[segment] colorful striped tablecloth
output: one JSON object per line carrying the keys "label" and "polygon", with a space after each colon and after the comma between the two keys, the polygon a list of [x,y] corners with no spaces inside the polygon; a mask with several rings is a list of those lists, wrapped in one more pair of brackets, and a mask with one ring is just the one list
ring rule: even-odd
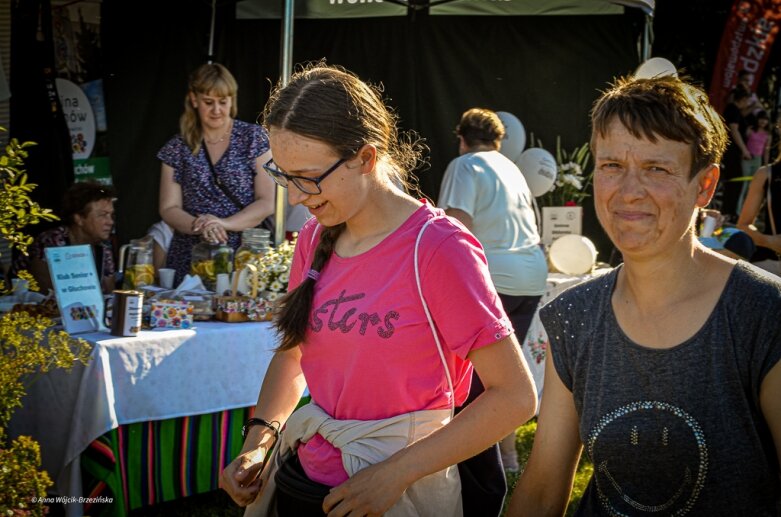
{"label": "colorful striped tablecloth", "polygon": [[[276,345],[276,336],[270,323],[240,323],[200,322],[193,329],[142,331],[137,337],[117,338],[104,333],[80,335],[94,345],[88,365],[78,365],[70,372],[55,370],[43,375],[29,387],[23,407],[16,411],[9,427],[9,436],[30,435],[40,443],[42,465],[56,483],[52,495],[66,496],[72,501],[65,508],[67,517],[77,517],[86,513],[78,499],[92,492],[82,487],[81,456],[87,449],[96,462],[85,464],[94,477],[100,462],[113,457],[126,477],[122,485],[131,500],[122,501],[127,508],[158,498],[211,486],[211,479],[207,482],[201,466],[213,455],[228,454],[235,441],[231,429],[241,425],[239,417],[234,423],[233,411],[254,406],[262,381]],[[194,461],[184,462],[186,483],[161,483],[159,488],[146,482],[142,491],[136,489],[138,465],[170,472],[174,461],[167,451],[194,449],[202,452],[210,447],[219,447],[208,456],[187,454]],[[116,490],[117,482],[104,472],[96,478]],[[200,440],[207,436],[224,436],[221,442]],[[139,452],[143,453],[141,464],[136,463]]]}
{"label": "colorful striped tablecloth", "polygon": [[242,447],[241,426],[251,415],[252,408],[243,408],[201,415],[122,425],[93,441],[81,455],[83,496],[90,500],[103,501],[111,499],[112,503],[100,502],[84,505],[84,515],[120,517],[127,515],[129,511],[217,489],[220,471],[238,455]]}

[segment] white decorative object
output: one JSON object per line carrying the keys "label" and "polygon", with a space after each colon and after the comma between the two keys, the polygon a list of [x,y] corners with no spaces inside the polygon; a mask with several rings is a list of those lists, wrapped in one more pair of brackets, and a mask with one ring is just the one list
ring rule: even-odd
{"label": "white decorative object", "polygon": [[501,142],[500,153],[512,161],[516,163],[525,146],[526,138],[526,134],[524,126],[516,116],[508,112],[500,111],[496,113],[504,125],[505,131],[505,135]]}
{"label": "white decorative object", "polygon": [[634,74],[634,78],[644,78],[648,79],[667,76],[678,77],[677,69],[674,64],[665,58],[657,57],[653,57],[642,63],[637,69]]}
{"label": "white decorative object", "polygon": [[597,255],[597,251],[594,245],[588,238],[578,235],[573,234],[560,237],[552,243],[549,253],[550,263],[560,272],[571,275],[580,275],[589,273],[595,264]]}
{"label": "white decorative object", "polygon": [[540,148],[529,148],[521,153],[516,162],[516,164],[523,174],[530,189],[533,196],[538,197],[549,191],[554,184],[557,176],[557,162],[551,153],[544,149]]}

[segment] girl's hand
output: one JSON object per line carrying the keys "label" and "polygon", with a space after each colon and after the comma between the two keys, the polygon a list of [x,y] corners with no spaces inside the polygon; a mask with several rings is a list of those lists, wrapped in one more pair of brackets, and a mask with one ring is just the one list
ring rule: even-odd
{"label": "girl's hand", "polygon": [[262,469],[267,451],[265,447],[259,447],[256,449],[248,451],[236,457],[222,472],[220,477],[219,486],[228,493],[233,500],[240,506],[244,507],[253,502],[260,490],[261,486],[260,473]]}
{"label": "girl's hand", "polygon": [[333,488],[325,499],[323,505],[323,509],[329,517],[352,516],[381,516],[399,500],[409,484],[404,481],[398,470],[385,461],[366,468],[357,473],[343,484]]}

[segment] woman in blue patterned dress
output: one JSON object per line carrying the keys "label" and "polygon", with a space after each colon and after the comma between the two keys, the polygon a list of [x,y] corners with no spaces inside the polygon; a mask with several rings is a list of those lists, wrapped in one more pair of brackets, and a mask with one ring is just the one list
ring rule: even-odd
{"label": "woman in blue patterned dress", "polygon": [[253,227],[274,213],[274,184],[267,174],[256,174],[271,157],[266,131],[259,125],[246,123],[235,119],[237,108],[237,82],[224,66],[215,63],[202,65],[191,74],[185,99],[185,109],[180,119],[180,133],[167,142],[157,155],[162,162],[159,207],[161,218],[175,230],[167,258],[167,267],[176,269],[176,284],[189,272],[192,247],[203,239],[215,243],[227,243],[235,249],[240,245],[240,231]]}

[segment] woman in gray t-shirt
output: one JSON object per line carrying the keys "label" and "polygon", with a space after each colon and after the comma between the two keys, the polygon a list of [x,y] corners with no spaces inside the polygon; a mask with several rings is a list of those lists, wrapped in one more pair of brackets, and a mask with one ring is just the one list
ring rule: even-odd
{"label": "woman in gray t-shirt", "polygon": [[725,127],[701,90],[673,77],[621,80],[598,100],[592,113],[592,150],[595,157],[595,208],[601,224],[624,259],[624,264],[607,275],[570,289],[540,312],[551,344],[538,428],[531,457],[513,495],[508,515],[563,515],[578,459],[584,447],[595,469],[575,515],[776,515],[779,507],[779,456],[781,445],[781,279],[707,250],[696,239],[693,227],[697,210],[708,205],[715,191],[726,138]]}

